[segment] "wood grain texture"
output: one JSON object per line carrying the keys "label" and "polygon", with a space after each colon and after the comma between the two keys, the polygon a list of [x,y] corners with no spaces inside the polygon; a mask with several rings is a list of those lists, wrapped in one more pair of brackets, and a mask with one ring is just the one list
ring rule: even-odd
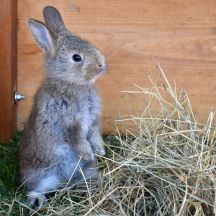
{"label": "wood grain texture", "polygon": [[16,33],[17,27],[16,23],[17,19],[16,14],[16,1],[12,0],[0,0],[0,141],[9,141],[16,129],[16,106],[14,102],[14,94],[16,87]]}
{"label": "wood grain texture", "polygon": [[[28,115],[32,105],[32,98],[43,76],[42,54],[36,46],[27,30],[26,23],[27,18],[31,17],[42,20],[42,10],[45,5],[50,4],[58,8],[62,15],[67,27],[79,35],[93,42],[106,56],[108,63],[108,71],[106,75],[97,81],[98,86],[101,93],[103,105],[103,126],[105,134],[111,131],[115,119],[119,116],[118,110],[121,110],[121,115],[126,113],[132,108],[128,108],[127,103],[132,104],[129,102],[122,102],[120,91],[132,89],[132,83],[136,83],[144,87],[150,86],[148,75],[153,71],[155,66],[152,61],[152,57],[156,58],[160,63],[170,81],[175,80],[179,88],[186,89],[190,97],[194,111],[200,121],[205,121],[211,107],[216,105],[216,0],[210,0],[111,0],[107,1],[103,0],[64,0],[60,1],[54,0],[50,1],[40,0],[35,1],[31,0],[19,0],[18,5],[19,28],[18,35],[18,85],[19,91],[26,95],[27,99],[19,103],[18,116],[18,128],[21,129]],[[142,111],[144,100],[137,100],[132,107],[133,112],[137,112]]]}

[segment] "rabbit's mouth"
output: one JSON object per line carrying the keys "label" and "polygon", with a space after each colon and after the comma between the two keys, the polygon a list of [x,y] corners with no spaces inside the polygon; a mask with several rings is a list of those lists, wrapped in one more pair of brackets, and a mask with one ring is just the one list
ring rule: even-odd
{"label": "rabbit's mouth", "polygon": [[104,73],[106,72],[106,66],[98,68],[97,69],[95,72],[94,77],[90,79],[90,83],[94,83],[98,78],[99,77]]}

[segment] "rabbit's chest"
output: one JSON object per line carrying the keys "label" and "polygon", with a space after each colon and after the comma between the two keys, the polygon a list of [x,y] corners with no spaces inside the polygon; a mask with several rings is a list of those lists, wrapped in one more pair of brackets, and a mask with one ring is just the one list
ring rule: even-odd
{"label": "rabbit's chest", "polygon": [[77,114],[76,118],[78,118],[80,123],[83,130],[87,132],[89,128],[93,124],[97,117],[100,113],[99,104],[100,103],[96,101],[90,97],[80,103],[78,107]]}
{"label": "rabbit's chest", "polygon": [[85,97],[74,97],[69,100],[64,100],[58,103],[62,105],[57,107],[59,108],[52,112],[53,114],[58,113],[58,111],[61,112],[60,116],[67,126],[68,125],[73,125],[74,122],[78,122],[80,123],[83,130],[87,132],[89,128],[95,121],[100,114],[100,103],[98,99],[93,95],[89,95]]}

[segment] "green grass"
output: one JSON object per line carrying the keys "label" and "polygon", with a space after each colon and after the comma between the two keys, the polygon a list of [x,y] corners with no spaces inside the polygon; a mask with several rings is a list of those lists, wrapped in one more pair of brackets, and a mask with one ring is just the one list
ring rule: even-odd
{"label": "green grass", "polygon": [[19,142],[21,135],[21,133],[17,133],[15,137],[8,143],[0,143],[0,215],[19,215],[18,208],[19,204],[14,202],[15,197],[17,201],[21,201],[22,202],[24,198],[24,194],[21,190],[18,194],[17,191],[19,185],[18,168],[19,161],[18,158],[18,148]]}
{"label": "green grass", "polygon": [[13,191],[16,186],[18,182],[17,169],[18,171],[18,148],[20,137],[20,133],[18,133],[13,140],[12,140],[8,143],[0,143],[0,189],[1,195],[7,194],[9,191]]}

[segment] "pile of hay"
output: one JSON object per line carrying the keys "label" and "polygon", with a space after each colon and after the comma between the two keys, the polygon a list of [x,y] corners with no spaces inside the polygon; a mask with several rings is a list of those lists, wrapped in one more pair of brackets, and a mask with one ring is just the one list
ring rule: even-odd
{"label": "pile of hay", "polygon": [[[137,91],[129,93],[142,93],[144,97],[148,97],[149,102],[143,109],[143,113],[139,116],[127,116],[129,117],[118,121],[131,121],[135,126],[131,129],[125,129],[125,137],[117,136],[107,144],[108,156],[100,159],[99,166],[103,167],[102,171],[101,184],[99,187],[93,184],[88,184],[87,188],[82,186],[75,190],[64,190],[59,192],[44,209],[31,212],[41,215],[135,215],[180,215],[215,215],[216,209],[216,131],[212,124],[214,115],[213,110],[210,114],[206,124],[199,124],[195,119],[186,92],[181,92],[179,96],[172,88],[165,76],[158,64],[158,69],[161,75],[164,87],[163,89],[158,87],[152,81],[152,89],[146,89],[138,87]],[[160,107],[159,113],[152,113],[154,103],[151,101],[157,101]],[[165,90],[166,94],[160,92]],[[22,208],[26,207],[22,203]]]}

